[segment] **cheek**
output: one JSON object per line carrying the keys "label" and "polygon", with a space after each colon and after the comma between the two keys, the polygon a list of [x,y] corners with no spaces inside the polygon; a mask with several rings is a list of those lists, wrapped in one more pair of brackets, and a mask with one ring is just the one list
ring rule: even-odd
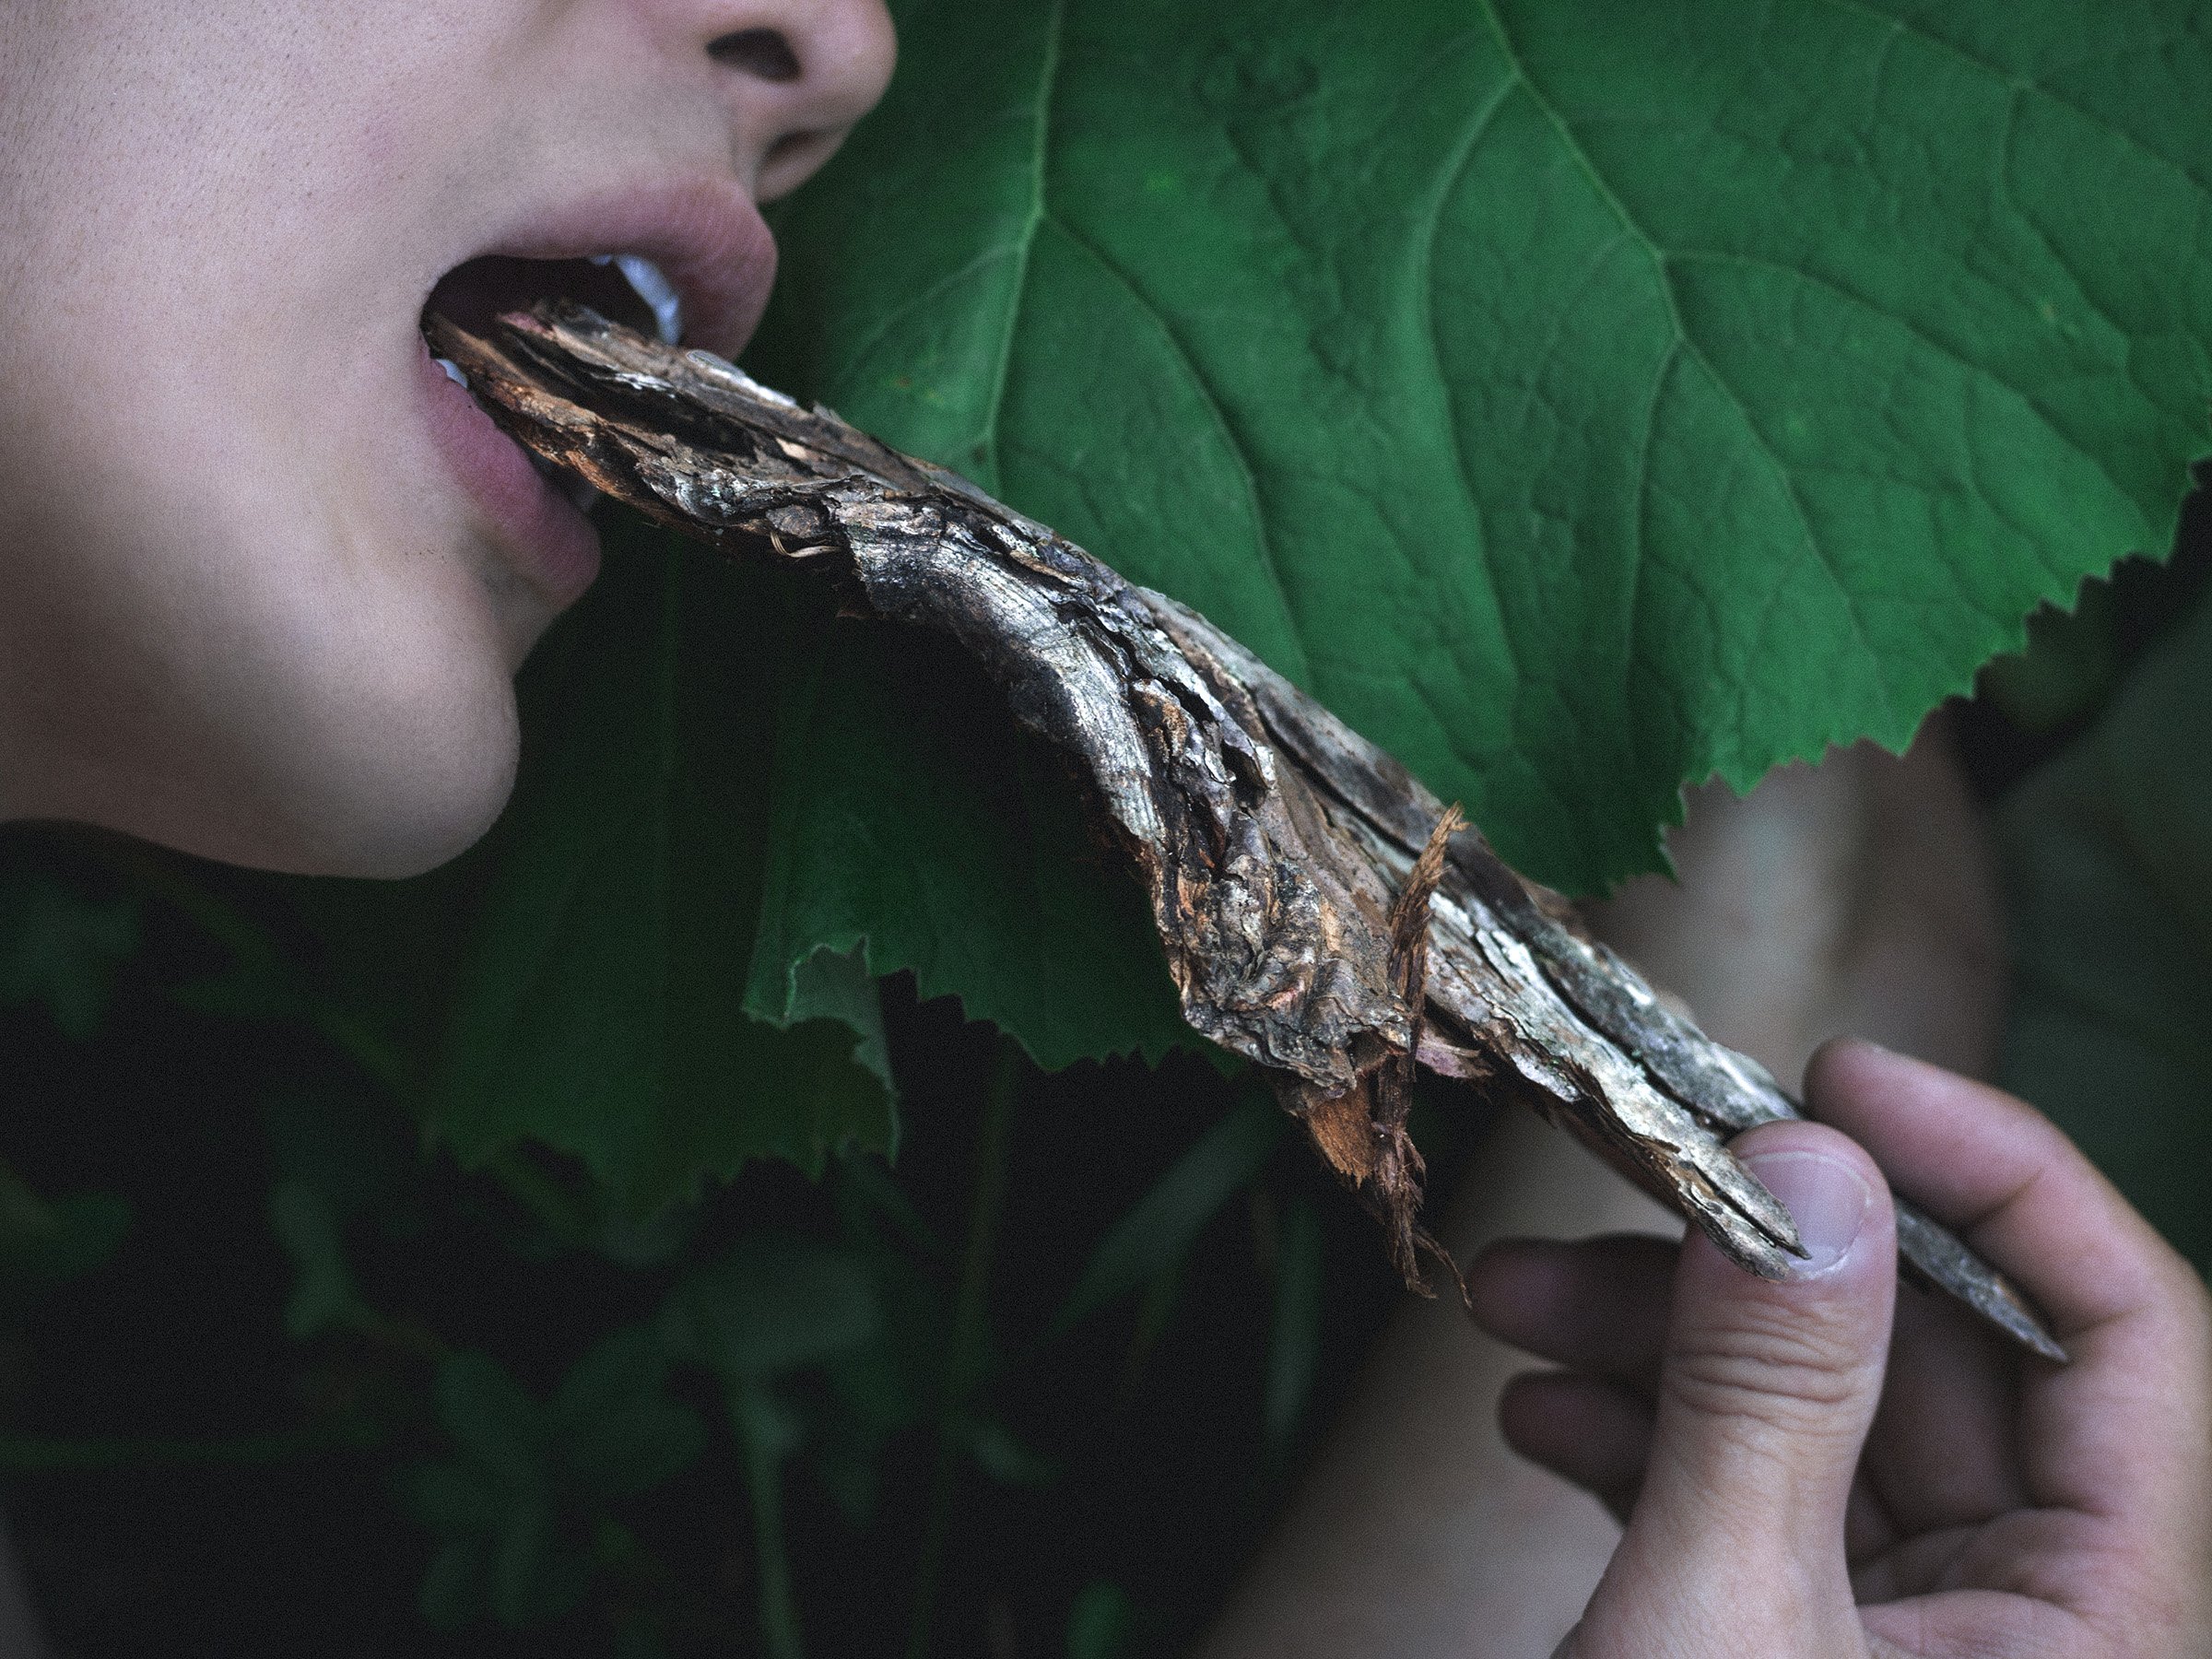
{"label": "cheek", "polygon": [[[261,571],[253,585],[181,574],[160,605],[121,618],[97,666],[78,671],[63,742],[99,763],[78,816],[209,857],[300,873],[398,877],[429,869],[465,851],[498,816],[511,788],[518,747],[514,704],[503,641],[480,625],[466,584],[401,570],[363,580],[355,572],[318,572],[288,584],[281,565]],[[312,555],[312,543],[273,550]]]}
{"label": "cheek", "polygon": [[[499,31],[542,8],[527,4],[438,8],[395,0],[336,8],[216,0],[117,23],[112,53],[76,54],[34,123],[66,159],[0,257],[0,813],[85,818],[219,859],[292,870],[394,876],[436,865],[473,841],[506,798],[516,749],[511,675],[552,613],[498,560],[421,417],[416,312],[444,255],[419,222],[453,135],[434,116],[467,53],[440,31]],[[473,105],[448,126],[475,132],[482,113]],[[0,96],[0,136],[14,112]]]}
{"label": "cheek", "polygon": [[215,770],[253,777],[262,817],[282,838],[254,861],[342,874],[399,876],[423,871],[465,851],[499,814],[512,785],[518,744],[512,673],[545,622],[543,605],[512,581],[433,490],[421,499],[394,486],[390,464],[355,471],[335,461],[325,474],[324,510],[259,521],[281,528],[226,555],[204,577],[208,614],[194,671],[206,725],[223,735],[230,759]]}
{"label": "cheek", "polygon": [[86,819],[219,860],[306,873],[399,877],[431,867],[466,848],[496,817],[511,785],[517,746],[511,672],[544,624],[545,609],[525,593],[501,593],[495,561],[437,490],[394,485],[411,470],[384,453],[361,458],[244,423],[221,430],[202,420],[194,445],[154,449],[116,431],[80,435],[70,453],[133,455],[133,465],[91,488],[58,456],[34,513],[18,516],[8,534],[19,602],[0,623],[8,701],[29,734],[41,815]]}

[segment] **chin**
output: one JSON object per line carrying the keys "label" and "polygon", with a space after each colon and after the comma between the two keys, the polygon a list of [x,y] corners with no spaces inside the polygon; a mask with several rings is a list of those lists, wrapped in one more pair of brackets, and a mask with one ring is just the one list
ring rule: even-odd
{"label": "chin", "polygon": [[429,771],[418,765],[402,770],[373,799],[360,800],[349,793],[287,848],[271,848],[249,862],[298,874],[398,880],[424,874],[455,859],[480,840],[502,812],[514,783],[517,747],[512,740],[498,752],[468,756],[465,765]]}
{"label": "chin", "polygon": [[338,603],[284,583],[276,601],[254,611],[248,652],[258,645],[266,712],[249,708],[241,689],[257,679],[241,674],[210,695],[197,724],[213,738],[195,765],[179,770],[203,794],[245,804],[234,819],[209,817],[215,844],[189,849],[234,863],[301,875],[387,878],[418,876],[457,857],[482,838],[504,808],[515,781],[521,741],[512,673],[547,618],[538,606],[503,619],[462,546],[441,547],[419,567],[406,558],[375,558],[377,576],[345,590]]}
{"label": "chin", "polygon": [[350,702],[346,719],[298,722],[255,744],[227,744],[223,752],[168,750],[164,764],[147,765],[144,755],[108,753],[100,765],[77,772],[72,794],[28,815],[84,821],[213,861],[293,875],[394,879],[421,875],[458,856],[478,841],[499,817],[512,789],[519,753],[519,734],[512,685],[500,678],[416,698],[371,693]]}
{"label": "chin", "polygon": [[264,797],[285,803],[284,816],[266,819],[250,843],[218,854],[232,862],[303,875],[394,879],[421,875],[454,859],[474,845],[496,821],[512,791],[519,754],[519,735],[512,688],[503,680],[461,719],[442,701],[418,712],[417,719],[393,718],[355,733],[350,747],[320,749],[312,776],[288,768]]}

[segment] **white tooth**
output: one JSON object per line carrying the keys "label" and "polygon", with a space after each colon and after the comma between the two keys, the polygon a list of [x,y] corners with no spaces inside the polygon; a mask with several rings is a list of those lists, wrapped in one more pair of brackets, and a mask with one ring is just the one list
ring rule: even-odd
{"label": "white tooth", "polygon": [[682,337],[681,299],[656,264],[635,254],[614,255],[613,262],[653,314],[659,335],[664,344],[674,345]]}
{"label": "white tooth", "polygon": [[465,374],[454,361],[443,357],[434,357],[433,360],[448,378],[456,383],[465,387],[468,383]]}
{"label": "white tooth", "polygon": [[695,369],[712,378],[720,380],[752,397],[794,410],[800,406],[795,399],[783,393],[760,383],[725,359],[702,349],[695,348],[685,354],[687,361]]}

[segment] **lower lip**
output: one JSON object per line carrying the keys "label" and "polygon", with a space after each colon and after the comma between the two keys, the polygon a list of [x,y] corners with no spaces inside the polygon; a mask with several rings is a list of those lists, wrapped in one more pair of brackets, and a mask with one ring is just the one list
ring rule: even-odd
{"label": "lower lip", "polygon": [[596,576],[602,557],[598,534],[589,520],[538,470],[522,446],[501,430],[465,387],[448,377],[423,343],[419,347],[420,370],[433,435],[464,487],[488,521],[493,539],[518,574],[561,608],[579,599]]}

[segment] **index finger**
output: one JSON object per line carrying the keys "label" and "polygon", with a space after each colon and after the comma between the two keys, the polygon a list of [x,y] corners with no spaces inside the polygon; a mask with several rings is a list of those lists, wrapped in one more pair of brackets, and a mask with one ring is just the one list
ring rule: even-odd
{"label": "index finger", "polygon": [[2030,1487],[2041,1502],[2156,1524],[2198,1508],[2212,1478],[2212,1309],[2194,1273],[2054,1124],[2009,1094],[1862,1041],[1830,1042],[1808,1065],[1806,1087],[1812,1113],[1858,1139],[1892,1182],[2022,1286],[2041,1304],[2075,1361],[2063,1369],[2030,1360],[2023,1407],[2023,1458]]}

